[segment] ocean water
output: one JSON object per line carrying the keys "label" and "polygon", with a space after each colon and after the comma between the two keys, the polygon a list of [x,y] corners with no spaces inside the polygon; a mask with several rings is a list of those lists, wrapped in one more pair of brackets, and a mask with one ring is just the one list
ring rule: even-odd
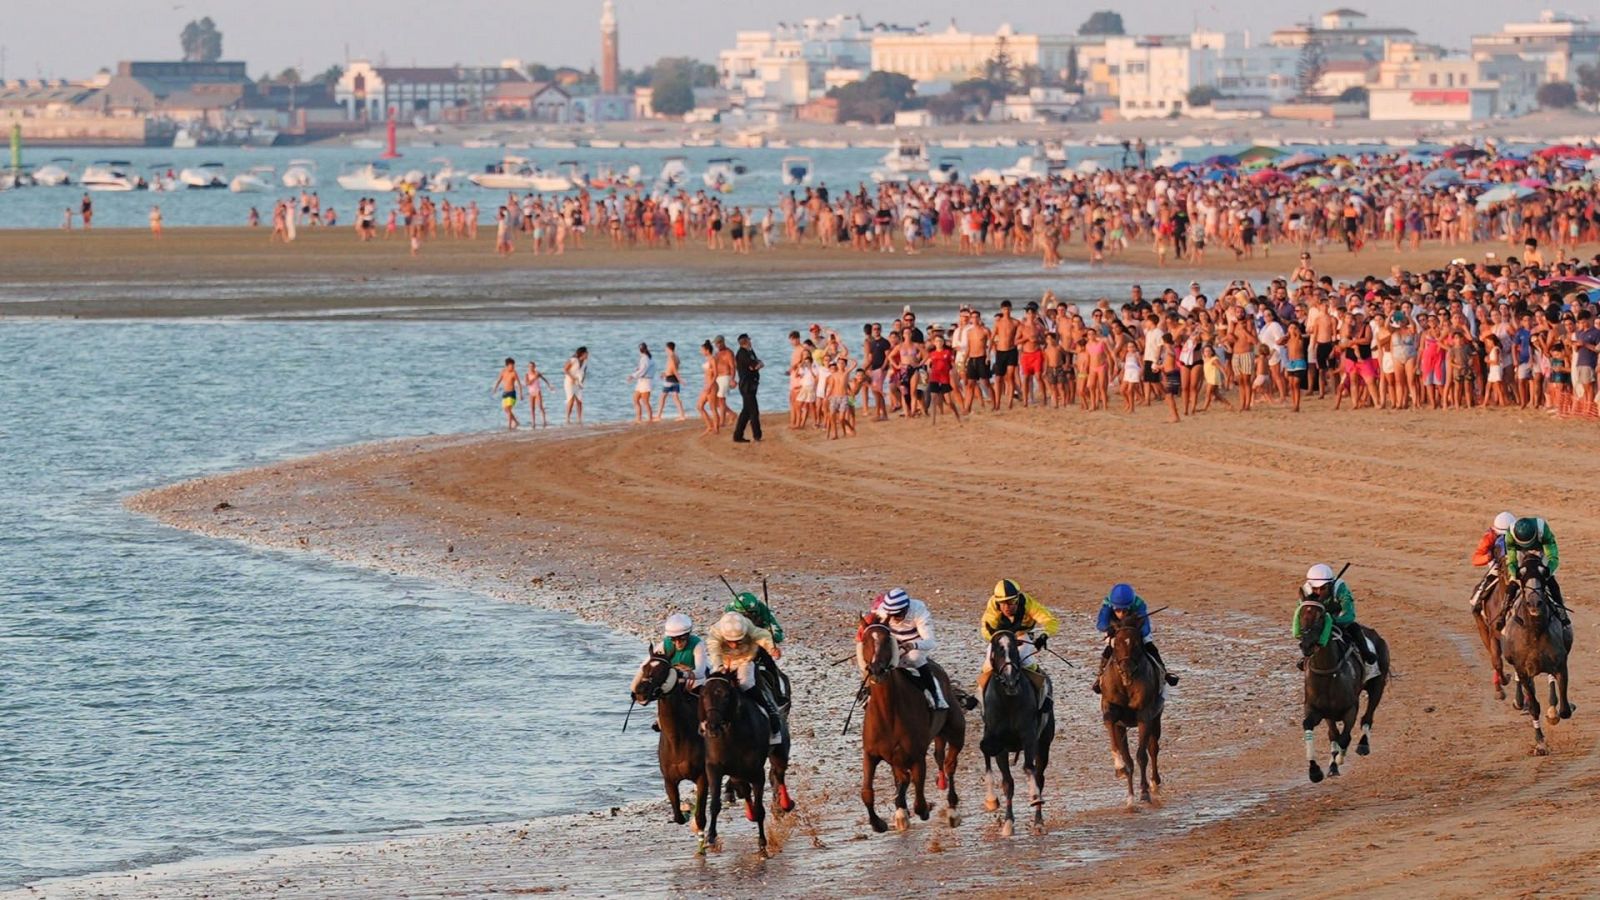
{"label": "ocean water", "polygon": [[[243,226],[254,206],[270,229],[273,200],[298,197],[298,190],[282,187],[279,178],[291,159],[309,159],[318,163],[318,191],[324,209],[335,208],[341,224],[350,224],[356,199],[371,192],[346,192],[335,182],[342,166],[372,161],[382,151],[320,146],[257,148],[79,148],[39,147],[26,149],[25,162],[36,167],[59,158],[77,181],[87,163],[109,159],[128,161],[133,171],[143,176],[212,161],[222,163],[229,178],[258,166],[273,166],[272,193],[232,193],[226,189],[161,192],[93,192],[96,226],[146,227],[151,204],[160,204],[167,226]],[[788,156],[808,156],[814,164],[813,185],[825,183],[834,191],[855,190],[878,167],[885,149],[774,149],[688,148],[681,150],[643,149],[468,149],[460,147],[414,147],[401,144],[402,158],[388,162],[393,173],[438,171],[444,158],[461,174],[458,188],[441,195],[455,206],[477,201],[482,221],[493,221],[496,206],[504,201],[508,192],[475,188],[464,179],[509,154],[525,158],[544,168],[565,171],[565,161],[574,161],[593,173],[602,164],[638,164],[648,187],[668,157],[682,156],[690,171],[688,190],[704,189],[703,174],[710,159],[733,157],[748,168],[725,201],[759,210],[775,202],[786,189],[781,182],[782,161]],[[60,228],[67,207],[76,209],[83,191],[70,185],[53,188],[31,188],[0,192],[0,228]],[[988,167],[1004,169],[1038,148],[974,148],[947,150],[930,147],[930,161],[957,156],[959,171],[970,174]],[[1068,154],[1073,165],[1087,158],[1115,166],[1121,155],[1121,147],[1074,147]],[[1194,148],[1198,159],[1224,150],[1217,148]],[[381,209],[390,209],[388,198],[379,196]]]}
{"label": "ocean water", "polygon": [[[685,319],[669,325],[615,322],[582,336],[570,324],[190,321],[146,323],[10,322],[0,328],[0,674],[0,885],[344,835],[591,809],[655,792],[654,745],[647,729],[618,735],[637,643],[538,609],[294,555],[262,552],[165,528],[123,510],[120,500],[136,489],[365,439],[494,428],[501,422],[490,387],[502,355],[535,352],[553,369],[580,339],[595,348],[590,415],[614,420],[626,414],[633,342],[681,327],[686,344],[705,328]],[[775,321],[758,335],[776,341]]]}

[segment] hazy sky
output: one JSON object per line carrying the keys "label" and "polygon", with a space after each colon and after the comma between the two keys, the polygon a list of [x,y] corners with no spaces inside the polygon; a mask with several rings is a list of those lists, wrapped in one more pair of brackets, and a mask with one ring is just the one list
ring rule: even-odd
{"label": "hazy sky", "polygon": [[[387,58],[391,64],[441,65],[513,58],[586,67],[598,61],[598,0],[140,0],[2,0],[20,14],[3,16],[0,42],[5,48],[4,77],[84,77],[118,60],[176,58],[180,50],[177,36],[187,20],[210,14],[223,32],[225,58],[248,61],[252,75],[294,64],[315,72],[346,57]],[[1020,31],[1071,32],[1097,7],[1120,10],[1130,32],[1186,32],[1196,23],[1209,28],[1265,33],[1332,7],[1335,1],[1264,3],[1235,0],[1088,0],[712,0],[617,0],[623,66],[636,67],[663,55],[692,55],[710,59],[742,28],[767,28],[777,21],[846,12],[902,23],[928,21],[942,28],[954,17],[964,30],[989,31],[1008,21]],[[1505,20],[1531,20],[1550,0],[1450,0],[1446,17],[1440,1],[1351,2],[1378,21],[1412,28],[1428,40],[1465,48],[1471,34],[1497,30]],[[1593,9],[1592,0],[1569,5],[1573,10]]]}

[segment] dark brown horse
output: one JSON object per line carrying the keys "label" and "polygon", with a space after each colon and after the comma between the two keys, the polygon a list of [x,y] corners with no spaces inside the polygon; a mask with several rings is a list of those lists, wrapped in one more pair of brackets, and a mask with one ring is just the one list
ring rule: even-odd
{"label": "dark brown horse", "polygon": [[1000,631],[992,636],[988,659],[990,674],[982,694],[984,731],[980,746],[985,758],[986,807],[991,810],[998,809],[991,764],[999,766],[1005,802],[1000,835],[1007,837],[1014,835],[1013,797],[1015,784],[1011,771],[1011,754],[1022,753],[1024,773],[1032,779],[1031,804],[1034,810],[1032,829],[1036,833],[1043,833],[1042,800],[1044,776],[1055,731],[1053,710],[1040,710],[1040,693],[1024,669],[1018,649],[1020,638],[1014,632]]}
{"label": "dark brown horse", "polygon": [[706,775],[711,807],[706,830],[702,835],[700,849],[718,847],[717,824],[721,809],[723,779],[728,777],[736,794],[747,801],[747,815],[758,825],[758,846],[764,855],[766,850],[764,789],[769,757],[772,764],[773,785],[781,784],[786,769],[790,746],[790,736],[785,726],[781,743],[772,746],[768,740],[770,732],[766,716],[758,703],[744,696],[734,674],[724,671],[711,674],[701,686],[699,712],[706,745]]}
{"label": "dark brown horse", "polygon": [[[1334,625],[1326,608],[1316,599],[1303,599],[1295,613],[1300,635],[1299,644],[1304,660],[1304,712],[1303,725],[1309,779],[1314,783],[1322,781],[1324,774],[1315,757],[1315,727],[1326,720],[1330,744],[1329,776],[1339,776],[1339,764],[1346,760],[1351,737],[1359,713],[1362,735],[1356,751],[1360,756],[1370,753],[1369,739],[1376,709],[1381,701],[1390,671],[1390,657],[1386,642],[1373,629],[1362,627],[1363,635],[1372,645],[1377,657],[1377,673],[1369,680],[1358,648],[1346,641],[1342,629]],[[1368,698],[1364,714],[1360,709],[1360,695],[1364,690]]]}
{"label": "dark brown horse", "polygon": [[[1140,800],[1149,803],[1160,788],[1159,757],[1164,697],[1165,672],[1145,650],[1143,634],[1144,616],[1132,615],[1117,619],[1111,630],[1111,657],[1099,677],[1102,716],[1109,738],[1116,775],[1125,779],[1127,787],[1126,806],[1132,810]],[[1141,790],[1136,798],[1133,786],[1133,760],[1129,754],[1128,731],[1132,726],[1139,729],[1137,757]]]}
{"label": "dark brown horse", "polygon": [[1550,677],[1549,705],[1545,712],[1552,727],[1561,719],[1570,718],[1575,708],[1568,700],[1568,658],[1573,642],[1572,629],[1561,618],[1546,589],[1544,562],[1537,554],[1526,554],[1519,562],[1518,589],[1501,635],[1505,659],[1516,674],[1518,709],[1525,703],[1533,724],[1535,737],[1534,755],[1548,754],[1540,718],[1540,705],[1535,684],[1536,677],[1542,674]]}
{"label": "dark brown horse", "polygon": [[653,702],[657,703],[658,760],[674,822],[681,825],[688,820],[683,811],[680,796],[680,782],[690,781],[695,785],[693,828],[697,834],[703,831],[705,824],[706,789],[705,742],[699,730],[698,698],[688,688],[689,674],[686,670],[674,667],[658,648],[653,648],[650,657],[643,663],[630,691],[635,702],[645,705]]}
{"label": "dark brown horse", "polygon": [[[958,756],[965,740],[965,717],[959,703],[952,702],[949,710],[931,710],[922,690],[899,665],[900,650],[891,629],[883,622],[869,622],[861,628],[859,656],[869,694],[863,720],[863,777],[861,793],[873,831],[884,833],[889,827],[875,811],[874,773],[880,761],[890,764],[896,787],[894,825],[898,831],[908,830],[907,789],[914,786],[916,815],[926,822],[931,808],[924,795],[928,746],[932,743],[935,762],[939,771],[939,785],[947,790],[946,823],[951,827],[959,826],[958,797],[954,782]],[[943,696],[951,700],[955,696],[948,676],[936,663],[928,662],[929,671],[938,679]]]}
{"label": "dark brown horse", "polygon": [[1488,654],[1492,670],[1492,682],[1496,698],[1503,701],[1506,697],[1504,687],[1506,680],[1500,631],[1505,626],[1505,616],[1509,608],[1507,602],[1507,582],[1503,564],[1496,562],[1476,588],[1474,598],[1480,598],[1475,605],[1474,621]]}

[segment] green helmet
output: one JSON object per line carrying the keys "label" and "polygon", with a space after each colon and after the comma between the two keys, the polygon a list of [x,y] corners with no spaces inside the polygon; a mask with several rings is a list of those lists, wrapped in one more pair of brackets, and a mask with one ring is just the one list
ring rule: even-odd
{"label": "green helmet", "polygon": [[1539,544],[1542,530],[1537,519],[1530,517],[1524,517],[1518,519],[1514,524],[1511,531],[1512,542],[1518,549],[1527,550],[1536,548]]}
{"label": "green helmet", "polygon": [[728,608],[732,611],[736,611],[747,615],[760,608],[760,602],[755,594],[748,592],[740,592]]}

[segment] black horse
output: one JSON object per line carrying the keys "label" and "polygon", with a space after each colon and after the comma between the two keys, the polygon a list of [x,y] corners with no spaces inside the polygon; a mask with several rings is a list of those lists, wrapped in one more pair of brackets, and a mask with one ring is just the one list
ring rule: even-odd
{"label": "black horse", "polygon": [[1000,631],[992,636],[988,659],[990,674],[982,693],[984,731],[980,746],[985,761],[986,809],[998,809],[991,764],[998,764],[1005,800],[1001,834],[1007,838],[1014,834],[1013,794],[1014,788],[1010,755],[1021,752],[1025,771],[1032,779],[1031,805],[1034,809],[1033,832],[1043,832],[1042,799],[1044,775],[1055,730],[1053,710],[1041,710],[1039,692],[1024,670],[1018,649],[1020,640],[1014,632]]}
{"label": "black horse", "polygon": [[[1342,629],[1334,625],[1326,608],[1316,599],[1301,600],[1296,612],[1304,670],[1304,713],[1303,724],[1309,780],[1320,783],[1325,775],[1315,758],[1315,728],[1320,722],[1327,721],[1331,757],[1328,775],[1339,776],[1339,764],[1345,761],[1359,712],[1362,735],[1356,751],[1360,756],[1370,753],[1369,739],[1376,709],[1381,701],[1390,672],[1389,648],[1385,642],[1373,629],[1362,627],[1362,636],[1371,643],[1377,655],[1377,674],[1367,680],[1359,648],[1346,641]],[[1363,690],[1368,696],[1365,712],[1360,713],[1360,696]]]}
{"label": "black horse", "polygon": [[705,826],[706,783],[705,742],[699,730],[698,696],[689,689],[689,673],[672,665],[668,658],[653,647],[650,657],[643,664],[632,685],[631,694],[634,701],[642,705],[657,702],[658,760],[674,822],[681,825],[688,820],[683,811],[680,796],[680,782],[689,781],[695,783],[694,832],[701,833]]}
{"label": "black horse", "polygon": [[769,757],[772,764],[773,785],[781,784],[786,770],[791,738],[785,727],[780,744],[772,745],[769,741],[770,731],[766,714],[757,703],[744,696],[734,674],[722,671],[710,675],[701,687],[699,712],[706,745],[706,775],[711,807],[707,826],[701,840],[701,849],[718,846],[717,826],[722,804],[722,779],[728,778],[737,796],[746,799],[748,817],[758,824],[758,846],[764,854],[766,849],[764,789]]}
{"label": "black horse", "polygon": [[1568,701],[1568,658],[1573,642],[1573,632],[1547,591],[1547,571],[1541,556],[1527,553],[1519,562],[1516,595],[1501,635],[1504,658],[1517,676],[1516,700],[1518,709],[1526,709],[1532,720],[1535,736],[1534,755],[1548,754],[1540,718],[1541,710],[1534,680],[1541,674],[1550,676],[1549,705],[1545,712],[1551,725],[1571,716],[1575,707]]}

